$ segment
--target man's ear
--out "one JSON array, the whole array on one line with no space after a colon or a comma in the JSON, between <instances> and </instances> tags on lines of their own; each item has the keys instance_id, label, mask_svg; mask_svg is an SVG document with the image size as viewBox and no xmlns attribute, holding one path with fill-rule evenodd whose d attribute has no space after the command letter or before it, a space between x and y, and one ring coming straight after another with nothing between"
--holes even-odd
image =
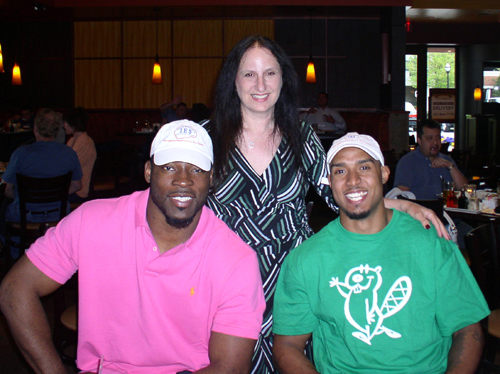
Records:
<instances>
[{"instance_id":1,"label":"man's ear","mask_svg":"<svg viewBox=\"0 0 500 374\"><path fill-rule=\"evenodd\" d=\"M390 175L390 168L387 166L381 166L382 177L382 181L384 185L388 180Z\"/></svg>"},{"instance_id":2,"label":"man's ear","mask_svg":"<svg viewBox=\"0 0 500 374\"><path fill-rule=\"evenodd\" d=\"M152 167L151 160L149 160L145 163L144 170L144 176L147 183L150 183L151 179L151 171Z\"/></svg>"}]
</instances>

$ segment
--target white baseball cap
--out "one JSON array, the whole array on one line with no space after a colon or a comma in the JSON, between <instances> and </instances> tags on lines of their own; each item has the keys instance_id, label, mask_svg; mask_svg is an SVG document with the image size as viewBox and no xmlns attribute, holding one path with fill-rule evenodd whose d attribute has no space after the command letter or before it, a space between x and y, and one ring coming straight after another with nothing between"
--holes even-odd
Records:
<instances>
[{"instance_id":1,"label":"white baseball cap","mask_svg":"<svg viewBox=\"0 0 500 374\"><path fill-rule=\"evenodd\" d=\"M197 166L206 171L210 171L213 161L213 148L211 138L205 129L197 123L187 120L179 120L168 123L162 126L152 143L150 154L155 164L160 166L170 162L185 162Z\"/></svg>"},{"instance_id":2,"label":"white baseball cap","mask_svg":"<svg viewBox=\"0 0 500 374\"><path fill-rule=\"evenodd\" d=\"M327 163L330 164L336 154L341 150L345 148L351 147L358 148L364 151L368 154L374 159L380 161L381 165L384 165L384 158L382 152L378 143L374 138L368 135L361 135L355 132L351 132L338 139L334 141L327 154Z\"/></svg>"}]
</instances>

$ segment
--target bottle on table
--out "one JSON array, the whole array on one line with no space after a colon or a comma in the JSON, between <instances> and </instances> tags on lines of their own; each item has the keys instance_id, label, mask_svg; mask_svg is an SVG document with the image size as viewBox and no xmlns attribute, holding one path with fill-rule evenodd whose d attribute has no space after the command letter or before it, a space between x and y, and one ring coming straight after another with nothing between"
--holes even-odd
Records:
<instances>
[{"instance_id":1,"label":"bottle on table","mask_svg":"<svg viewBox=\"0 0 500 374\"><path fill-rule=\"evenodd\" d=\"M460 195L460 196L458 199L458 208L463 209L468 209L468 205L469 203L466 194L465 188L462 188Z\"/></svg>"},{"instance_id":2,"label":"bottle on table","mask_svg":"<svg viewBox=\"0 0 500 374\"><path fill-rule=\"evenodd\" d=\"M458 200L456 194L455 195L454 185L452 184L446 198L446 206L449 207L454 208L458 208Z\"/></svg>"}]
</instances>

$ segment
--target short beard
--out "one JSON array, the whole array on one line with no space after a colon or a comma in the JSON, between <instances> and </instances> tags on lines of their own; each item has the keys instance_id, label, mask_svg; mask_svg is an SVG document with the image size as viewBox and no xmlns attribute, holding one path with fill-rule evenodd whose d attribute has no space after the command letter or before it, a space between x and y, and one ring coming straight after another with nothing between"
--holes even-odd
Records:
<instances>
[{"instance_id":1,"label":"short beard","mask_svg":"<svg viewBox=\"0 0 500 374\"><path fill-rule=\"evenodd\" d=\"M350 212L342 208L339 209L350 219L353 220L363 220L367 218L371 215L372 211L370 210L362 212L356 213Z\"/></svg>"},{"instance_id":2,"label":"short beard","mask_svg":"<svg viewBox=\"0 0 500 374\"><path fill-rule=\"evenodd\" d=\"M359 220L363 220L369 217L377 208L378 204L375 204L372 207L366 211L360 212L351 212L339 205L339 208L349 219L359 221ZM383 205L383 199L378 203L382 203Z\"/></svg>"},{"instance_id":3,"label":"short beard","mask_svg":"<svg viewBox=\"0 0 500 374\"><path fill-rule=\"evenodd\" d=\"M194 218L194 217L199 210L193 216L193 217L185 219L177 219L167 215L164 213L167 224L177 229L183 229L187 227L193 222Z\"/></svg>"}]
</instances>

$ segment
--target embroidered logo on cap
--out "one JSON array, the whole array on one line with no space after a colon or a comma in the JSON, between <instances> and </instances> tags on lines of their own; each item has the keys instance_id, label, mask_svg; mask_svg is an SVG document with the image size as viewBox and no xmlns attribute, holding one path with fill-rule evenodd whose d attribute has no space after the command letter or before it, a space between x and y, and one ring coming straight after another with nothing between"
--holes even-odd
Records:
<instances>
[{"instance_id":1,"label":"embroidered logo on cap","mask_svg":"<svg viewBox=\"0 0 500 374\"><path fill-rule=\"evenodd\" d=\"M197 137L197 133L195 129L189 126L179 126L174 132L175 137L178 139L191 138L195 138Z\"/></svg>"}]
</instances>

